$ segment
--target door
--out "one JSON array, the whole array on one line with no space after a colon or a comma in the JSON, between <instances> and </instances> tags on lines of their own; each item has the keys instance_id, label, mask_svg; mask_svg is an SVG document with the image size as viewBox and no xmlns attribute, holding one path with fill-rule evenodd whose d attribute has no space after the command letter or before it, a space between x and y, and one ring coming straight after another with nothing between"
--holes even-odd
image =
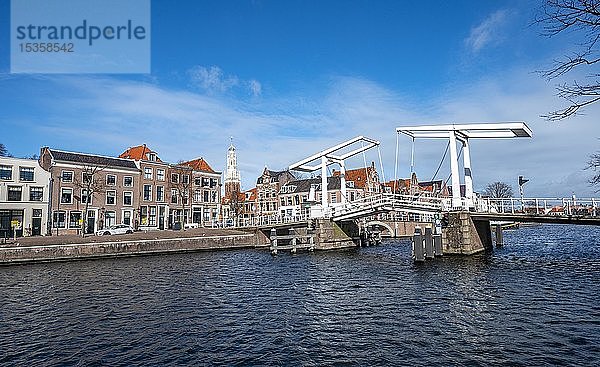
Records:
<instances>
[{"instance_id":1,"label":"door","mask_svg":"<svg viewBox=\"0 0 600 367\"><path fill-rule=\"evenodd\" d=\"M32 236L39 236L41 235L42 219L43 218L32 218Z\"/></svg>"},{"instance_id":2,"label":"door","mask_svg":"<svg viewBox=\"0 0 600 367\"><path fill-rule=\"evenodd\" d=\"M86 232L87 234L91 234L94 233L95 227L95 211L93 210L88 210L88 213L86 223Z\"/></svg>"}]
</instances>

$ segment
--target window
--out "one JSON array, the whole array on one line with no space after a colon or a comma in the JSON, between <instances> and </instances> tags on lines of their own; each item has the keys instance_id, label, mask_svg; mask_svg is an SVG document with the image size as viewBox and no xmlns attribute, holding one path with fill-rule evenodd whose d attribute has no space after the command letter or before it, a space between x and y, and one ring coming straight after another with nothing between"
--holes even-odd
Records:
<instances>
[{"instance_id":1,"label":"window","mask_svg":"<svg viewBox=\"0 0 600 367\"><path fill-rule=\"evenodd\" d=\"M61 191L61 197L60 202L63 203L72 203L73 195L73 189L69 188L62 188Z\"/></svg>"},{"instance_id":2,"label":"window","mask_svg":"<svg viewBox=\"0 0 600 367\"><path fill-rule=\"evenodd\" d=\"M217 179L211 178L210 181L210 186L211 188L215 188L216 187L218 182Z\"/></svg>"},{"instance_id":3,"label":"window","mask_svg":"<svg viewBox=\"0 0 600 367\"><path fill-rule=\"evenodd\" d=\"M152 199L152 185L146 184L145 183L143 190L143 200L146 201L151 201Z\"/></svg>"},{"instance_id":4,"label":"window","mask_svg":"<svg viewBox=\"0 0 600 367\"><path fill-rule=\"evenodd\" d=\"M132 192L123 192L123 205L128 206L132 206L133 194Z\"/></svg>"},{"instance_id":5,"label":"window","mask_svg":"<svg viewBox=\"0 0 600 367\"><path fill-rule=\"evenodd\" d=\"M116 176L110 174L106 176L106 184L109 186L115 186L116 184Z\"/></svg>"},{"instance_id":6,"label":"window","mask_svg":"<svg viewBox=\"0 0 600 367\"><path fill-rule=\"evenodd\" d=\"M79 222L81 218L81 212L77 211L71 211L69 214L69 228L78 228L80 227L80 223Z\"/></svg>"},{"instance_id":7,"label":"window","mask_svg":"<svg viewBox=\"0 0 600 367\"><path fill-rule=\"evenodd\" d=\"M113 211L106 211L105 214L105 222L104 227L106 228L112 226L116 224L116 213Z\"/></svg>"},{"instance_id":8,"label":"window","mask_svg":"<svg viewBox=\"0 0 600 367\"><path fill-rule=\"evenodd\" d=\"M32 217L37 218L43 217L42 216L42 209L33 209L32 216Z\"/></svg>"},{"instance_id":9,"label":"window","mask_svg":"<svg viewBox=\"0 0 600 367\"><path fill-rule=\"evenodd\" d=\"M206 187L210 185L210 182L208 178L203 177L202 180L202 186Z\"/></svg>"},{"instance_id":10,"label":"window","mask_svg":"<svg viewBox=\"0 0 600 367\"><path fill-rule=\"evenodd\" d=\"M156 206L151 206L149 207L148 224L150 226L156 226L156 218L157 210Z\"/></svg>"},{"instance_id":11,"label":"window","mask_svg":"<svg viewBox=\"0 0 600 367\"><path fill-rule=\"evenodd\" d=\"M201 197L202 192L199 190L195 190L194 193L194 202L201 202L202 197Z\"/></svg>"},{"instance_id":12,"label":"window","mask_svg":"<svg viewBox=\"0 0 600 367\"><path fill-rule=\"evenodd\" d=\"M178 183L179 181L179 175L176 173L172 173L171 176L171 182L174 183Z\"/></svg>"},{"instance_id":13,"label":"window","mask_svg":"<svg viewBox=\"0 0 600 367\"><path fill-rule=\"evenodd\" d=\"M217 193L218 192L214 191L212 193L212 198L211 202L216 203L217 201Z\"/></svg>"},{"instance_id":14,"label":"window","mask_svg":"<svg viewBox=\"0 0 600 367\"><path fill-rule=\"evenodd\" d=\"M123 186L126 187L133 187L133 177L131 176L124 176L123 181Z\"/></svg>"},{"instance_id":15,"label":"window","mask_svg":"<svg viewBox=\"0 0 600 367\"><path fill-rule=\"evenodd\" d=\"M43 199L43 187L30 187L30 191L29 200L32 201L42 201Z\"/></svg>"},{"instance_id":16,"label":"window","mask_svg":"<svg viewBox=\"0 0 600 367\"><path fill-rule=\"evenodd\" d=\"M171 203L176 204L178 203L178 191L176 189L172 189L171 192Z\"/></svg>"},{"instance_id":17,"label":"window","mask_svg":"<svg viewBox=\"0 0 600 367\"><path fill-rule=\"evenodd\" d=\"M92 196L90 195L89 194L87 189L82 189L81 192L81 203L87 203L91 204L92 202Z\"/></svg>"},{"instance_id":18,"label":"window","mask_svg":"<svg viewBox=\"0 0 600 367\"><path fill-rule=\"evenodd\" d=\"M160 202L164 202L164 187L162 186L157 186L156 199L156 201Z\"/></svg>"},{"instance_id":19,"label":"window","mask_svg":"<svg viewBox=\"0 0 600 367\"><path fill-rule=\"evenodd\" d=\"M72 182L73 180L73 172L71 171L63 171L61 172L61 176L62 182L68 183L66 182Z\"/></svg>"},{"instance_id":20,"label":"window","mask_svg":"<svg viewBox=\"0 0 600 367\"><path fill-rule=\"evenodd\" d=\"M280 206L281 204L281 206L285 206L285 198L281 198Z\"/></svg>"},{"instance_id":21,"label":"window","mask_svg":"<svg viewBox=\"0 0 600 367\"><path fill-rule=\"evenodd\" d=\"M109 205L115 205L116 203L116 191L112 190L106 192L106 204Z\"/></svg>"},{"instance_id":22,"label":"window","mask_svg":"<svg viewBox=\"0 0 600 367\"><path fill-rule=\"evenodd\" d=\"M131 225L131 218L132 214L131 211L124 211L123 214L123 224L130 225Z\"/></svg>"},{"instance_id":23,"label":"window","mask_svg":"<svg viewBox=\"0 0 600 367\"><path fill-rule=\"evenodd\" d=\"M209 192L208 190L204 190L203 193L203 201L205 202L209 202Z\"/></svg>"},{"instance_id":24,"label":"window","mask_svg":"<svg viewBox=\"0 0 600 367\"><path fill-rule=\"evenodd\" d=\"M2 165L0 165L0 179L5 180L12 180L12 166Z\"/></svg>"},{"instance_id":25,"label":"window","mask_svg":"<svg viewBox=\"0 0 600 367\"><path fill-rule=\"evenodd\" d=\"M182 175L182 183L187 184L189 183L189 175Z\"/></svg>"},{"instance_id":26,"label":"window","mask_svg":"<svg viewBox=\"0 0 600 367\"><path fill-rule=\"evenodd\" d=\"M84 183L89 183L93 181L93 176L92 174L87 172L83 172L82 175L83 184Z\"/></svg>"},{"instance_id":27,"label":"window","mask_svg":"<svg viewBox=\"0 0 600 367\"><path fill-rule=\"evenodd\" d=\"M58 211L53 213L53 226L56 228L65 228L66 222L65 223L66 217L66 213L63 211Z\"/></svg>"},{"instance_id":28,"label":"window","mask_svg":"<svg viewBox=\"0 0 600 367\"><path fill-rule=\"evenodd\" d=\"M34 168L30 167L19 167L19 175L20 181L34 181Z\"/></svg>"},{"instance_id":29,"label":"window","mask_svg":"<svg viewBox=\"0 0 600 367\"><path fill-rule=\"evenodd\" d=\"M162 181L166 180L165 179L165 170L163 169L157 169L157 180Z\"/></svg>"},{"instance_id":30,"label":"window","mask_svg":"<svg viewBox=\"0 0 600 367\"><path fill-rule=\"evenodd\" d=\"M147 226L148 222L148 217L147 219L148 213L148 207L146 206L142 206L140 209L141 225L146 226Z\"/></svg>"},{"instance_id":31,"label":"window","mask_svg":"<svg viewBox=\"0 0 600 367\"><path fill-rule=\"evenodd\" d=\"M150 153L148 154L149 160L150 161L156 161L157 159L157 157L155 153Z\"/></svg>"},{"instance_id":32,"label":"window","mask_svg":"<svg viewBox=\"0 0 600 367\"><path fill-rule=\"evenodd\" d=\"M144 170L144 178L147 179L152 179L153 177L153 175L152 168L148 167L145 167Z\"/></svg>"},{"instance_id":33,"label":"window","mask_svg":"<svg viewBox=\"0 0 600 367\"><path fill-rule=\"evenodd\" d=\"M202 185L201 184L201 178L195 178L194 180L194 184L198 186Z\"/></svg>"},{"instance_id":34,"label":"window","mask_svg":"<svg viewBox=\"0 0 600 367\"><path fill-rule=\"evenodd\" d=\"M8 186L8 195L7 200L10 201L21 201L22 193L22 188L19 186Z\"/></svg>"}]
</instances>

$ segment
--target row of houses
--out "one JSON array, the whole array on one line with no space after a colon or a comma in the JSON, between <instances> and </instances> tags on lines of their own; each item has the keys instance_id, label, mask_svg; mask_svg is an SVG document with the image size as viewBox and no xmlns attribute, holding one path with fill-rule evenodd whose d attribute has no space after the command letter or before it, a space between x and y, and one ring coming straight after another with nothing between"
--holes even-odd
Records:
<instances>
[{"instance_id":1,"label":"row of houses","mask_svg":"<svg viewBox=\"0 0 600 367\"><path fill-rule=\"evenodd\" d=\"M39 160L0 157L0 237L58 234L92 233L116 224L128 224L136 229L147 230L175 228L183 223L194 223L199 226L212 225L219 220L221 197L221 172L214 171L203 158L172 164L162 161L156 153L144 144L128 149L117 157L71 152L45 147L41 148Z\"/></svg>"},{"instance_id":2,"label":"row of houses","mask_svg":"<svg viewBox=\"0 0 600 367\"><path fill-rule=\"evenodd\" d=\"M276 171L265 168L252 189L242 192L235 147L232 142L227 153L227 165L223 186L220 172L214 170L202 157L173 164L162 161L157 152L144 145L130 147L117 157L64 151L47 147L41 148L39 160L0 157L0 237L92 233L116 224L129 224L136 230L152 230L175 229L188 225L208 227L255 223L265 218L306 216L313 205L321 202L321 177L298 177L290 170ZM381 183L374 162L370 166L346 170L342 181L342 173L335 170L327 180L327 199L330 204L357 200L383 191L409 195L448 196L448 189L442 181L419 182L414 174L411 178Z\"/></svg>"}]
</instances>

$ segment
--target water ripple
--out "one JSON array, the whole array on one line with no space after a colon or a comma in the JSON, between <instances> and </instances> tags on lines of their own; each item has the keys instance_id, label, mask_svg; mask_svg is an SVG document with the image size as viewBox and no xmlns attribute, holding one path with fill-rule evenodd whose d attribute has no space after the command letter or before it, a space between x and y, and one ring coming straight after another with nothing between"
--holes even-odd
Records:
<instances>
[{"instance_id":1,"label":"water ripple","mask_svg":"<svg viewBox=\"0 0 600 367\"><path fill-rule=\"evenodd\" d=\"M493 253L464 258L445 257L421 264L412 264L409 241L391 241L381 246L344 251L271 257L267 252L248 250L0 267L0 365L62 366L221 365L231 366L416 365L600 365L600 238L597 227L538 226L505 232L505 246Z\"/></svg>"}]
</instances>

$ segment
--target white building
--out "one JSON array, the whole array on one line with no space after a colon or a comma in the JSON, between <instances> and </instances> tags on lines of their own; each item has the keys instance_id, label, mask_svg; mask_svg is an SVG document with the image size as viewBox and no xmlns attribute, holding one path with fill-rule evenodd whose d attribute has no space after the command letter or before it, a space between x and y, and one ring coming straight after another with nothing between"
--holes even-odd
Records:
<instances>
[{"instance_id":1,"label":"white building","mask_svg":"<svg viewBox=\"0 0 600 367\"><path fill-rule=\"evenodd\" d=\"M0 238L13 237L16 231L17 237L25 236L46 235L48 231L48 225L50 173L42 168L37 160L6 157L0 157Z\"/></svg>"}]
</instances>

